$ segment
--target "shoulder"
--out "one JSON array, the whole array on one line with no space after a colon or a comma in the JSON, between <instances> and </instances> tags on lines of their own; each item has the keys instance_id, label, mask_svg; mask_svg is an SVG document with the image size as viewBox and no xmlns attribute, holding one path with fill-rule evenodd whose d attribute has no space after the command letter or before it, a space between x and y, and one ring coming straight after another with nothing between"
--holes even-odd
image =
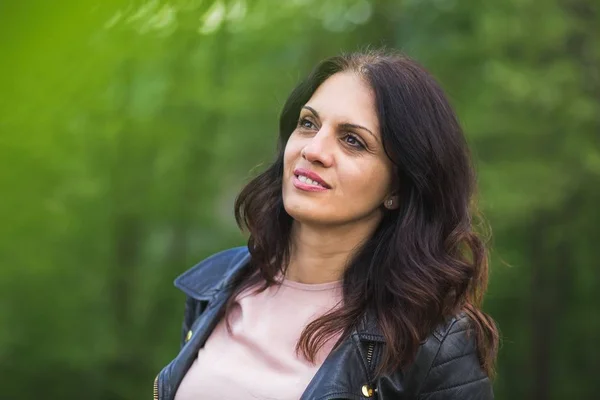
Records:
<instances>
[{"instance_id":1,"label":"shoulder","mask_svg":"<svg viewBox=\"0 0 600 400\"><path fill-rule=\"evenodd\" d=\"M418 392L420 399L493 399L492 385L489 378L481 366L478 355L475 333L471 327L472 321L465 313L460 313L437 328L421 347L417 356L421 363L421 371L424 376Z\"/></svg>"},{"instance_id":2,"label":"shoulder","mask_svg":"<svg viewBox=\"0 0 600 400\"><path fill-rule=\"evenodd\" d=\"M244 267L250 259L250 255L247 246L231 248L217 253L205 259L186 271L175 279L174 284L187 295L198 300L208 300L219 290L228 284L237 271Z\"/></svg>"},{"instance_id":3,"label":"shoulder","mask_svg":"<svg viewBox=\"0 0 600 400\"><path fill-rule=\"evenodd\" d=\"M443 354L439 354L439 356L454 356L453 351L457 351L460 349L466 351L476 351L476 344L474 334L471 327L472 322L466 313L462 312L449 319L444 323L438 326L431 335L433 340L440 343L440 353L444 350Z\"/></svg>"}]
</instances>

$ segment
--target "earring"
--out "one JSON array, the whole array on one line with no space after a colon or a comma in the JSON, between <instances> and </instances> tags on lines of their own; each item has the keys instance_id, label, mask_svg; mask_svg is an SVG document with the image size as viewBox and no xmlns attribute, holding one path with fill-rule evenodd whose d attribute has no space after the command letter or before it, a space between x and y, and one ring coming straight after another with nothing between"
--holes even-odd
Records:
<instances>
[{"instance_id":1,"label":"earring","mask_svg":"<svg viewBox=\"0 0 600 400\"><path fill-rule=\"evenodd\" d=\"M393 199L388 199L387 201L386 199L385 205L387 208L391 208L393 205Z\"/></svg>"}]
</instances>

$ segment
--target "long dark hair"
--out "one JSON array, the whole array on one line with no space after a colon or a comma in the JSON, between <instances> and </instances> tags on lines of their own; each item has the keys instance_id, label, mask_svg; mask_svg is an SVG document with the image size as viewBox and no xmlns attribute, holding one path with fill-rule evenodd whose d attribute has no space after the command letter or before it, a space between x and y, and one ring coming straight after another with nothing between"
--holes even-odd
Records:
<instances>
[{"instance_id":1,"label":"long dark hair","mask_svg":"<svg viewBox=\"0 0 600 400\"><path fill-rule=\"evenodd\" d=\"M297 126L301 108L328 77L341 71L353 71L369 83L374 92L384 149L394 164L399 184L400 208L387 212L373 235L354 255L343 275L343 296L342 305L310 323L303 331L296 348L313 362L319 347L336 334L348 335L366 313L373 313L386 340L385 352L378 373L388 373L412 363L421 342L444 320L462 311L470 317L482 367L492 377L498 344L498 332L492 319L480 309L488 278L487 250L483 240L473 228L475 177L467 144L456 116L443 91L431 75L417 63L405 56L380 50L340 55L323 61L291 93L282 110L279 126L279 152L275 162L241 191L234 206L238 226L249 231L248 247L251 254L251 266L239 277L226 309L227 317L237 295L250 286L264 281L259 291L277 283L276 276L285 272L290 258L290 234L293 219L284 209L282 197L283 154L288 138Z\"/></svg>"}]
</instances>

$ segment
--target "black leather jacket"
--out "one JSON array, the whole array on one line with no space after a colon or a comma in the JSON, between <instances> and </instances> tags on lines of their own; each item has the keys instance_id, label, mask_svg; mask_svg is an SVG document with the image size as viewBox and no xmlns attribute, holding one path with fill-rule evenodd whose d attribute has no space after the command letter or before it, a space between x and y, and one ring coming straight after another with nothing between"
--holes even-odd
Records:
<instances>
[{"instance_id":1,"label":"black leather jacket","mask_svg":"<svg viewBox=\"0 0 600 400\"><path fill-rule=\"evenodd\" d=\"M380 359L385 341L374 320L367 314L363 321L339 347L330 353L303 393L301 400L328 399L375 399L379 400L400 399L438 400L471 399L485 400L493 399L492 385L478 362L473 335L467 335L468 323L467 316L459 315L434 331L420 347L416 359L408 369L389 375L373 377ZM173 400L178 387L186 373L213 329L219 321L219 316L231 293L232 280L238 272L248 264L250 257L247 247L239 247L216 254L203 261L177 278L174 284L187 295L180 353L157 375L154 386L154 398L160 400Z\"/></svg>"}]
</instances>

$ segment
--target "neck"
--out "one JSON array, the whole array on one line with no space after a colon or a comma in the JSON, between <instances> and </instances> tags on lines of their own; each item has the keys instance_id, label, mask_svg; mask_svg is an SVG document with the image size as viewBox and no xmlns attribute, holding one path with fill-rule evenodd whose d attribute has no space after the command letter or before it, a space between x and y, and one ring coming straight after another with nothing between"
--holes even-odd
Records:
<instances>
[{"instance_id":1,"label":"neck","mask_svg":"<svg viewBox=\"0 0 600 400\"><path fill-rule=\"evenodd\" d=\"M355 252L373 233L377 224L365 224L361 226L351 227L346 225L330 227L314 226L294 221L290 238L292 242L290 260L286 273L286 278L297 282L313 284L331 282L341 280L348 263Z\"/></svg>"}]
</instances>

